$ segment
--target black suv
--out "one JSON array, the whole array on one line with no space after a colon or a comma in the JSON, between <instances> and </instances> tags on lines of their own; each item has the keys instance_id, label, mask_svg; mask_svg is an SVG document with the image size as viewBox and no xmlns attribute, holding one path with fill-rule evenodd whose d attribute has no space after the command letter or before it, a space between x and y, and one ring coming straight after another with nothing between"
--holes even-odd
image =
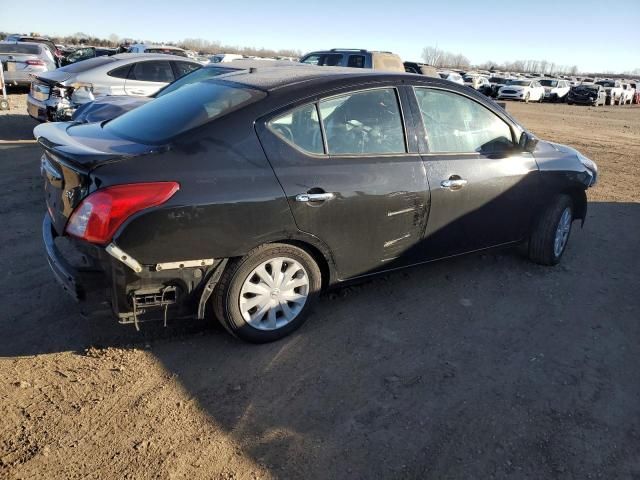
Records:
<instances>
[{"instance_id":1,"label":"black suv","mask_svg":"<svg viewBox=\"0 0 640 480\"><path fill-rule=\"evenodd\" d=\"M390 52L376 51L370 51L362 49L330 49L332 50L310 52L301 58L300 62L311 65L326 66L334 66L358 68L365 68L388 71L405 72L405 68L402 61L399 56Z\"/></svg>"}]
</instances>

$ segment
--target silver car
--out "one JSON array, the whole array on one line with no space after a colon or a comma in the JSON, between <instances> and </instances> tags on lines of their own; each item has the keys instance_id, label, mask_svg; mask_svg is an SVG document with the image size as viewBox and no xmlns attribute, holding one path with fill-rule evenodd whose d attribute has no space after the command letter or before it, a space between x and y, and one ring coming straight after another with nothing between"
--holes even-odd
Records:
<instances>
[{"instance_id":1,"label":"silver car","mask_svg":"<svg viewBox=\"0 0 640 480\"><path fill-rule=\"evenodd\" d=\"M135 54L125 53L112 56L97 57L79 62L35 77L27 100L27 109L30 116L41 121L68 120L80 105L108 95L149 96L183 75L201 67L199 63L184 57L162 54Z\"/></svg>"},{"instance_id":2,"label":"silver car","mask_svg":"<svg viewBox=\"0 0 640 480\"><path fill-rule=\"evenodd\" d=\"M31 82L31 75L38 74L42 74L56 68L56 64L50 51L44 44L15 42L0 42L0 59L4 73L5 83L8 85L29 85Z\"/></svg>"}]
</instances>

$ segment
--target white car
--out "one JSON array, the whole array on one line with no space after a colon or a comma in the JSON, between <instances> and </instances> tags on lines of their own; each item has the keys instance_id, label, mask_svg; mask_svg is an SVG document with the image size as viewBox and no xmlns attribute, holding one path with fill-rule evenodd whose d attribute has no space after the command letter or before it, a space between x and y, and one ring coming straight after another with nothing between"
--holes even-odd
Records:
<instances>
[{"instance_id":1,"label":"white car","mask_svg":"<svg viewBox=\"0 0 640 480\"><path fill-rule=\"evenodd\" d=\"M498 90L498 99L505 99L520 100L526 102L535 101L542 102L545 95L545 90L538 80L524 79L514 79L508 81L505 85Z\"/></svg>"},{"instance_id":2,"label":"white car","mask_svg":"<svg viewBox=\"0 0 640 480\"><path fill-rule=\"evenodd\" d=\"M626 83L622 83L623 92L620 104L632 104L636 92L635 88L630 85L632 84Z\"/></svg>"},{"instance_id":3,"label":"white car","mask_svg":"<svg viewBox=\"0 0 640 480\"><path fill-rule=\"evenodd\" d=\"M162 54L136 54L126 53L109 56L102 56L86 60L34 76L27 100L27 110L30 116L41 121L49 121L62 120L71 116L78 106L92 101L101 96L110 95L150 96L169 83L194 70L201 68L201 64L185 57Z\"/></svg>"},{"instance_id":4,"label":"white car","mask_svg":"<svg viewBox=\"0 0 640 480\"><path fill-rule=\"evenodd\" d=\"M563 102L565 101L570 90L571 86L568 80L560 79L542 79L538 82L544 87L545 93L545 100L556 102Z\"/></svg>"},{"instance_id":5,"label":"white car","mask_svg":"<svg viewBox=\"0 0 640 480\"><path fill-rule=\"evenodd\" d=\"M163 54L178 55L176 56L189 57L184 49L178 47L162 45L144 44L134 44L129 47L127 53L144 53Z\"/></svg>"},{"instance_id":6,"label":"white car","mask_svg":"<svg viewBox=\"0 0 640 480\"><path fill-rule=\"evenodd\" d=\"M464 83L463 77L459 74L455 72L449 71L440 71L442 72L438 72L439 76L443 79L445 79L461 85L464 85L465 81Z\"/></svg>"},{"instance_id":7,"label":"white car","mask_svg":"<svg viewBox=\"0 0 640 480\"><path fill-rule=\"evenodd\" d=\"M604 80L600 80L595 83L604 87L607 97L607 104L612 105L619 104L623 103L621 101L623 94L623 89L620 81L616 80L610 80L606 79Z\"/></svg>"}]
</instances>

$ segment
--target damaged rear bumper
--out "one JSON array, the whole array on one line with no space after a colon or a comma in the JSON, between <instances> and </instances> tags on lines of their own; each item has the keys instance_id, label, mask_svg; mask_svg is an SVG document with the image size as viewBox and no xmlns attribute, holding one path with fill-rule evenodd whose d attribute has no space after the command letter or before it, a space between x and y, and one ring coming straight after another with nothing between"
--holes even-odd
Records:
<instances>
[{"instance_id":1,"label":"damaged rear bumper","mask_svg":"<svg viewBox=\"0 0 640 480\"><path fill-rule=\"evenodd\" d=\"M188 317L204 318L205 306L227 262L226 259L205 259L150 265L140 264L112 243L107 247L87 246L90 252L81 252L89 267L74 266L59 249L55 241L58 236L50 217L47 213L42 223L43 237L48 263L58 283L77 301L88 301L93 304L109 302L113 313L119 323L137 325L141 321L163 320Z\"/></svg>"}]
</instances>

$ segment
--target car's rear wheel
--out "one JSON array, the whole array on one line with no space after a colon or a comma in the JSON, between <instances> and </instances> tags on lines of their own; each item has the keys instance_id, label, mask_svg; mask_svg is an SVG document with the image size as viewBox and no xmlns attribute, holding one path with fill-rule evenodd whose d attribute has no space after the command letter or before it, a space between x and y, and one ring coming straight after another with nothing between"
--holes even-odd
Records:
<instances>
[{"instance_id":1,"label":"car's rear wheel","mask_svg":"<svg viewBox=\"0 0 640 480\"><path fill-rule=\"evenodd\" d=\"M530 260L543 265L556 265L560 260L566 248L570 236L573 219L573 204L571 198L567 195L559 195L547 207L535 221L529 241L529 247L528 251Z\"/></svg>"},{"instance_id":2,"label":"car's rear wheel","mask_svg":"<svg viewBox=\"0 0 640 480\"><path fill-rule=\"evenodd\" d=\"M262 343L277 340L291 333L302 325L321 288L321 272L315 260L305 251L295 246L284 244L269 244L257 248L242 258L231 262L222 275L217 287L213 300L214 311L218 319L227 330L238 337L249 342Z\"/></svg>"}]
</instances>

